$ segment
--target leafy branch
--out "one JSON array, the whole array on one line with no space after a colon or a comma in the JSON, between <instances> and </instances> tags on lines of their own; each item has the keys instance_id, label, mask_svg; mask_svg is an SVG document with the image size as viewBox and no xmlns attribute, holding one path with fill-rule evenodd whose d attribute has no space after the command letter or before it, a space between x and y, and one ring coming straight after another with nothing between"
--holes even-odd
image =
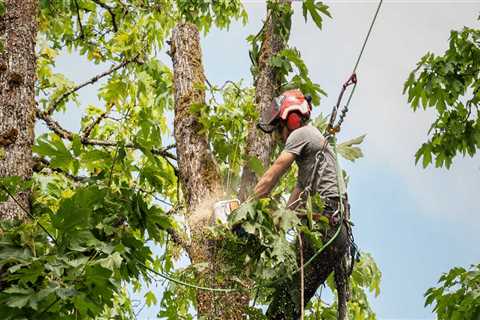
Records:
<instances>
[{"instance_id":1,"label":"leafy branch","mask_svg":"<svg viewBox=\"0 0 480 320\"><path fill-rule=\"evenodd\" d=\"M93 84L97 82L101 79L110 75L116 71L124 67L133 62L138 63L140 61L136 58L130 60L126 60L119 64L113 66L108 70L102 73L95 76L88 80L65 92L48 107L46 111L42 112L47 116L51 116L56 110L59 105L63 102L71 95L83 88L89 85Z\"/></svg>"},{"instance_id":2,"label":"leafy branch","mask_svg":"<svg viewBox=\"0 0 480 320\"><path fill-rule=\"evenodd\" d=\"M47 124L48 128L60 137L73 142L76 135L72 132L64 128L56 121L50 116L46 112L42 112L41 110L37 109L36 114L37 118L41 119ZM80 142L84 145L96 146L111 147L116 147L120 144L116 141L93 139L84 136L80 137ZM170 145L166 147L161 149L153 148L149 150L152 154L160 156L171 159L176 161L177 157L169 151L175 147L175 145ZM142 150L141 146L134 143L127 143L122 146L129 149L137 149Z\"/></svg>"},{"instance_id":3,"label":"leafy branch","mask_svg":"<svg viewBox=\"0 0 480 320\"><path fill-rule=\"evenodd\" d=\"M117 21L116 20L116 15L113 10L113 8L104 3L100 0L90 0L95 3L104 9L107 10L111 17L113 31L116 32L118 31Z\"/></svg>"}]
</instances>

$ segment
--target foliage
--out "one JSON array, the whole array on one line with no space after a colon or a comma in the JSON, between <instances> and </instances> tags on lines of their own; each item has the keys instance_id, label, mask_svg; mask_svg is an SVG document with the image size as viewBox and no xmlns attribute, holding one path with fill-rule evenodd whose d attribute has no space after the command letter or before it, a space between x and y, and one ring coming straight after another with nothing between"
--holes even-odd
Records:
<instances>
[{"instance_id":1,"label":"foliage","mask_svg":"<svg viewBox=\"0 0 480 320\"><path fill-rule=\"evenodd\" d=\"M176 0L179 13L183 19L196 24L200 30L204 30L207 34L213 23L220 28L228 27L233 19L238 19L242 18L244 25L246 22L248 17L246 12L243 7L242 3L238 0L230 1L188 0Z\"/></svg>"},{"instance_id":2,"label":"foliage","mask_svg":"<svg viewBox=\"0 0 480 320\"><path fill-rule=\"evenodd\" d=\"M314 0L305 0L302 4L303 15L305 19L306 22L309 13L312 18L312 19L319 29L322 29L323 19L321 14L325 15L331 18L331 15L329 11L329 7L327 5L320 1L315 2Z\"/></svg>"},{"instance_id":3,"label":"foliage","mask_svg":"<svg viewBox=\"0 0 480 320\"><path fill-rule=\"evenodd\" d=\"M424 168L434 161L436 167L450 167L454 157L458 154L473 156L480 147L480 124L479 113L480 91L480 29L465 28L461 31L451 31L449 49L441 56L437 56L432 53L428 53L422 57L416 68L405 83L404 92L408 92L408 101L415 112L421 105L423 109L435 108L437 116L429 131L430 137L429 141L423 144L416 154L416 163L421 159Z\"/></svg>"},{"instance_id":4,"label":"foliage","mask_svg":"<svg viewBox=\"0 0 480 320\"><path fill-rule=\"evenodd\" d=\"M257 118L254 101L254 88L250 87L242 87L242 83L227 82L221 87L213 86L209 87L210 99L209 97L208 105L192 106L191 111L197 113L199 121L207 137L214 155L219 165L222 176L224 179L224 185L227 192L235 193L239 185L242 164L250 159L245 159L243 150L245 145L248 125Z\"/></svg>"},{"instance_id":5,"label":"foliage","mask_svg":"<svg viewBox=\"0 0 480 320\"><path fill-rule=\"evenodd\" d=\"M479 319L480 315L480 265L473 265L468 269L457 267L452 269L448 272L442 275L439 280L440 286L428 289L425 295L426 299L425 306L434 305L434 310L439 320Z\"/></svg>"},{"instance_id":6,"label":"foliage","mask_svg":"<svg viewBox=\"0 0 480 320\"><path fill-rule=\"evenodd\" d=\"M421 105L423 109L435 108L437 117L428 132L432 134L430 140L422 145L416 154L416 163L421 159L424 168L434 161L436 167L450 167L455 156L459 153L473 157L480 146L480 116L479 112L480 94L480 30L466 27L459 31L451 30L449 46L443 56L437 56L432 53L424 55L405 83L404 92L408 92L408 100L415 112ZM436 288L429 288L425 294L426 299L425 306L434 305L434 310L439 320L454 319L476 319L480 317L480 265L474 265L469 270L459 267L455 267L440 277L440 286Z\"/></svg>"},{"instance_id":7,"label":"foliage","mask_svg":"<svg viewBox=\"0 0 480 320\"><path fill-rule=\"evenodd\" d=\"M309 76L307 68L297 48L287 47L269 60L269 63L276 68L276 74L282 84L280 91L298 87L303 93L311 96L313 104L318 105L320 102L320 95L327 95L318 84L312 82ZM291 26L291 16L294 12L289 4L276 1L268 1L268 15L274 22L274 30L286 43L289 37ZM322 25L322 15L331 16L328 10L328 6L320 2L308 1L303 1L303 13L306 22L309 13L313 20L321 30ZM256 78L258 71L258 63L260 46L265 36L265 26L255 35L251 35L246 39L251 43L250 57L252 64L251 71L254 78ZM298 72L289 79L287 78L294 70L294 66Z\"/></svg>"},{"instance_id":8,"label":"foliage","mask_svg":"<svg viewBox=\"0 0 480 320\"><path fill-rule=\"evenodd\" d=\"M142 277L149 278L146 272L137 262L147 263L152 260L151 251L144 240L149 238L162 243L166 238L158 231L173 227L173 221L158 206L148 206L141 195L127 186L121 187L115 190L97 180L75 189L65 181L56 181L55 176L48 179L40 178L35 190L37 201L31 211L36 220L14 226L1 225L0 269L3 270L0 297L0 313L3 319L39 318L44 319L89 319L102 315L105 307L112 308L114 302L124 295L121 283ZM12 196L12 179L2 181L2 199ZM127 318L132 309L127 301L116 301L123 304L121 312ZM48 230L50 237L41 228Z\"/></svg>"}]
</instances>

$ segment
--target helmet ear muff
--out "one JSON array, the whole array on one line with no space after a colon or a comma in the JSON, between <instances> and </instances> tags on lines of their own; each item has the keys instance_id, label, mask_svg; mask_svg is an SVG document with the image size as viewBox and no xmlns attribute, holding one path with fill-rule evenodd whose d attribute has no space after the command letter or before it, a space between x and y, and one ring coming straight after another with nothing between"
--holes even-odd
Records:
<instances>
[{"instance_id":1,"label":"helmet ear muff","mask_svg":"<svg viewBox=\"0 0 480 320\"><path fill-rule=\"evenodd\" d=\"M286 123L289 131L292 131L301 127L302 125L302 119L301 115L296 112L291 112L287 117Z\"/></svg>"}]
</instances>

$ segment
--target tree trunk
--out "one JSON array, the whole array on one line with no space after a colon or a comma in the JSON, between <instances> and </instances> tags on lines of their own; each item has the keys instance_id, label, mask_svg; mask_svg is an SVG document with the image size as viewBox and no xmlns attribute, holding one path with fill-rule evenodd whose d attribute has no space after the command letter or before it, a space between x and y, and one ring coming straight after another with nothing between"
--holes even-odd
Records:
<instances>
[{"instance_id":1,"label":"tree trunk","mask_svg":"<svg viewBox=\"0 0 480 320\"><path fill-rule=\"evenodd\" d=\"M0 54L0 177L11 176L19 176L25 179L31 178L33 165L32 152L32 146L34 141L35 105L35 94L34 85L36 77L36 67L35 48L37 32L37 20L38 0L5 0L6 13L0 17L0 30L1 40L4 48ZM25 213L21 209L13 200L10 199L0 205L0 219L21 219L25 217ZM24 209L29 210L30 206L29 202L30 192L22 192L15 196L19 203Z\"/></svg>"},{"instance_id":2,"label":"tree trunk","mask_svg":"<svg viewBox=\"0 0 480 320\"><path fill-rule=\"evenodd\" d=\"M188 23L181 23L174 28L172 37L170 54L173 60L174 78L175 114L174 121L174 133L176 141L180 182L187 206L187 210L190 214L202 216L193 223L193 217L189 218L192 235L192 243L188 251L189 256L193 264L208 262L209 267L199 275L199 281L212 280L204 284L216 287L214 279L215 271L215 245L202 234L207 223L212 203L220 197L221 179L217 165L209 148L207 138L200 133L201 127L196 115L190 111L192 105L205 104L205 79L202 61L199 32L195 25ZM197 309L199 318L208 319L245 319L244 310L248 305L249 299L248 295L238 293L228 294L222 294L199 290L197 294Z\"/></svg>"},{"instance_id":3,"label":"tree trunk","mask_svg":"<svg viewBox=\"0 0 480 320\"><path fill-rule=\"evenodd\" d=\"M281 78L278 76L275 68L269 64L271 58L285 48L288 39L283 39L276 27L279 23L273 14L267 13L267 20L264 26L264 39L261 46L258 62L258 74L255 80L255 100L257 113L261 115L269 113L273 99L280 93L278 91L281 85ZM259 159L265 168L269 166L270 162L270 157L273 150L274 142L270 134L266 134L256 128L256 123L250 123L248 130L246 149L246 153L247 159L254 158ZM246 200L251 193L258 180L254 171L248 165L244 165L242 173L239 197L242 201ZM290 7L291 3L289 0L280 0Z\"/></svg>"}]
</instances>

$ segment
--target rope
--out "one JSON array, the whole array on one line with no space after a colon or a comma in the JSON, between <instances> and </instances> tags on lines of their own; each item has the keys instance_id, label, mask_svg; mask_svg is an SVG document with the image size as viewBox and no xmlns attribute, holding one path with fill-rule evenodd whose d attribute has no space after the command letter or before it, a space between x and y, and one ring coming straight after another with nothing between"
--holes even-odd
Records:
<instances>
[{"instance_id":1,"label":"rope","mask_svg":"<svg viewBox=\"0 0 480 320\"><path fill-rule=\"evenodd\" d=\"M159 272L147 266L141 261L137 258L136 258L139 264L147 270L171 282L175 283L192 288L202 290L227 293L232 292L245 290L246 289L238 288L218 288L206 287L197 285L180 280L179 279L165 273Z\"/></svg>"},{"instance_id":2,"label":"rope","mask_svg":"<svg viewBox=\"0 0 480 320\"><path fill-rule=\"evenodd\" d=\"M375 23L382 4L384 0L380 0L373 18L368 31L365 39L363 43L362 47L355 64L352 74L356 73L356 71L362 56L368 40L370 36L372 30Z\"/></svg>"},{"instance_id":3,"label":"rope","mask_svg":"<svg viewBox=\"0 0 480 320\"><path fill-rule=\"evenodd\" d=\"M342 124L346 115L349 110L348 107L355 92L357 85L357 81L356 72L368 41L382 5L383 1L384 0L380 0L370 25L366 36L363 43L359 54L357 58L351 75L348 81L344 84L339 96L337 103L334 107L332 113L329 123L327 132L335 133L339 131ZM347 101L343 108L340 116L337 125L333 125L337 114L345 89L353 83L353 87L349 94Z\"/></svg>"}]
</instances>

